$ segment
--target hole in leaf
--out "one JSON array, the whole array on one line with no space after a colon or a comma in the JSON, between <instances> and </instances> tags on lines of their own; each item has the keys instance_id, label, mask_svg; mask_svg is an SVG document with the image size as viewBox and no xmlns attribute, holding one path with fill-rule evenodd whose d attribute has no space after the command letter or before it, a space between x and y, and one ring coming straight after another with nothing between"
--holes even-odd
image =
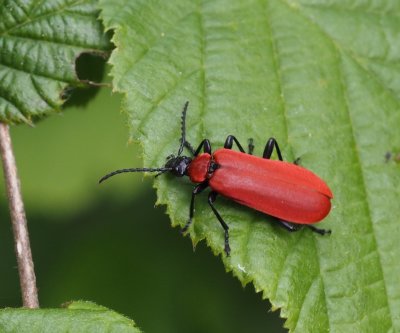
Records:
<instances>
[{"instance_id":1,"label":"hole in leaf","mask_svg":"<svg viewBox=\"0 0 400 333\"><path fill-rule=\"evenodd\" d=\"M85 82L96 84L100 83L104 76L105 66L107 58L108 58L105 53L85 52L87 53L81 53L77 58L75 63L76 73L79 80Z\"/></svg>"},{"instance_id":2,"label":"hole in leaf","mask_svg":"<svg viewBox=\"0 0 400 333\"><path fill-rule=\"evenodd\" d=\"M81 53L76 59L75 65L77 78L82 82L78 86L85 89L68 89L64 90L61 96L63 98L68 99L64 107L73 106L83 106L97 94L99 88L102 84L101 81L103 80L105 71L108 54L102 53L87 52L85 53Z\"/></svg>"}]
</instances>

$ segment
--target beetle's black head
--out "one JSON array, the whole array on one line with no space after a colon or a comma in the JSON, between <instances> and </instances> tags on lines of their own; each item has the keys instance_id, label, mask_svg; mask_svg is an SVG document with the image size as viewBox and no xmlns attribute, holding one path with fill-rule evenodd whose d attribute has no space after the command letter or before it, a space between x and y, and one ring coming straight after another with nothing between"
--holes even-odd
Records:
<instances>
[{"instance_id":1,"label":"beetle's black head","mask_svg":"<svg viewBox=\"0 0 400 333\"><path fill-rule=\"evenodd\" d=\"M187 174L187 170L192 160L192 158L185 156L178 156L170 155L167 159L165 166L166 169L171 169L168 171L174 175L174 176L181 177Z\"/></svg>"}]
</instances>

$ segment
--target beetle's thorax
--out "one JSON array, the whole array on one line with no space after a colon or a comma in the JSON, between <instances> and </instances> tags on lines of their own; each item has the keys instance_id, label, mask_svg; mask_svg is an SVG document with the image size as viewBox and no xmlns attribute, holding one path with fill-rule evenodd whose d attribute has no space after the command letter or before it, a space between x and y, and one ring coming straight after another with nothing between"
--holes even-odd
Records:
<instances>
[{"instance_id":1,"label":"beetle's thorax","mask_svg":"<svg viewBox=\"0 0 400 333\"><path fill-rule=\"evenodd\" d=\"M187 174L192 182L197 183L201 183L210 178L214 172L220 166L213 160L212 155L207 153L203 153L195 157L192 161L188 167Z\"/></svg>"}]
</instances>

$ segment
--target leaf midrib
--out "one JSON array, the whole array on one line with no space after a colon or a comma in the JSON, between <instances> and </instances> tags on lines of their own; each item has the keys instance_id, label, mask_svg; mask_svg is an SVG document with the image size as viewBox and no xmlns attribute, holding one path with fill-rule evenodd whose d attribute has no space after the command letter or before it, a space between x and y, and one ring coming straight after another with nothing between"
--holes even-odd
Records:
<instances>
[{"instance_id":1,"label":"leaf midrib","mask_svg":"<svg viewBox=\"0 0 400 333\"><path fill-rule=\"evenodd\" d=\"M365 174L360 154L356 146L357 141L355 136L353 123L348 103L348 99L344 82L344 76L342 68L342 63L340 59L341 50L345 51L348 48L344 48L316 22L299 10L295 12L298 13L311 24L319 30L332 44L336 50L337 60L337 67L339 71L340 81L340 87L342 91L343 100L350 126L351 136L352 134L353 149L357 164L358 172L362 183L363 201L365 202L369 224L372 231L375 246L374 248L378 255L380 277L383 282L386 298L385 297L386 304L390 314L390 327L393 328L393 311L389 299L389 294L387 289L387 285L382 264L382 254L379 248L379 244L377 241L374 225L372 218L370 204L366 190L367 187L365 178ZM384 90L392 95L392 91L387 89L379 79L372 73L361 65L351 50L349 50L348 55L361 69L372 77L379 86L381 86ZM329 312L327 301L326 299L325 286L323 275L321 275L324 287L325 302L327 311ZM286 4L289 9L293 11L293 9L285 0L281 0ZM400 101L393 95L395 101L399 105ZM329 328L330 326L330 317L328 314Z\"/></svg>"}]
</instances>

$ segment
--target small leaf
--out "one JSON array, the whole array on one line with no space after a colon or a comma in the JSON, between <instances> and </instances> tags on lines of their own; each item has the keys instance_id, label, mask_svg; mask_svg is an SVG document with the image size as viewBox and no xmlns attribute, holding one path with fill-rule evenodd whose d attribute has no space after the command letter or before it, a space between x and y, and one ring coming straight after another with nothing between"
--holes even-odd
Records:
<instances>
[{"instance_id":1,"label":"small leaf","mask_svg":"<svg viewBox=\"0 0 400 333\"><path fill-rule=\"evenodd\" d=\"M400 332L400 248L397 243L400 238L400 168L394 161L385 161L386 152L397 152L400 146L400 42L400 4L395 0L357 1L289 0L143 1L101 0L106 28L116 29L114 40L117 47L111 58L115 89L125 94L124 106L129 116L132 136L142 142L144 147L144 166L149 167L163 166L166 156L177 152L180 138L180 114L185 101L190 100L187 122L187 138L194 146L207 137L215 149L221 147L227 135L234 134L244 146L251 136L256 144L255 154L261 155L266 141L271 135L277 139L288 162L300 156L302 164L326 180L334 193L333 210L320 226L334 230L330 237L321 237L305 230L292 234L280 229L275 220L223 199L217 199L217 208L230 228L231 258L223 254L223 231L206 202L206 195L199 195L196 201L196 214L190 233L194 244L205 238L215 254L221 254L226 267L245 284L251 281L287 319L286 326L293 332ZM174 226L183 226L187 221L192 184L186 179L175 179L166 175L156 179L158 203L165 204Z\"/></svg>"},{"instance_id":2,"label":"small leaf","mask_svg":"<svg viewBox=\"0 0 400 333\"><path fill-rule=\"evenodd\" d=\"M37 333L47 332L56 333L60 332L79 333L83 332L87 333L91 332L96 333L140 333L140 330L136 327L133 321L115 312L91 302L77 301L68 304L65 309L25 309L27 308L16 309L8 308L0 310L0 332Z\"/></svg>"},{"instance_id":3,"label":"small leaf","mask_svg":"<svg viewBox=\"0 0 400 333\"><path fill-rule=\"evenodd\" d=\"M61 104L69 97L69 87L83 86L77 75L75 65L77 58L81 55L87 53L106 57L111 45L102 30L101 23L97 20L98 11L95 0L79 1L65 0L59 1L55 0L45 1L31 0L25 1L3 0L0 4L0 121L9 123L30 122L32 118L38 118L58 110Z\"/></svg>"}]
</instances>

